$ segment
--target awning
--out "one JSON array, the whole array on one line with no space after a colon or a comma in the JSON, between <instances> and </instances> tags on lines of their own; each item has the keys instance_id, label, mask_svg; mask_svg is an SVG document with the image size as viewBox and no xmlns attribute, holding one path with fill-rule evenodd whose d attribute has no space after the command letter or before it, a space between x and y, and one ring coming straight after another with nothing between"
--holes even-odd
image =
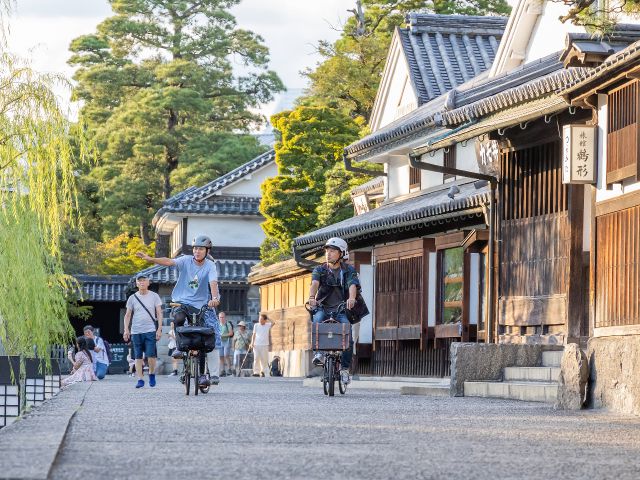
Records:
<instances>
[{"instance_id":1,"label":"awning","mask_svg":"<svg viewBox=\"0 0 640 480\"><path fill-rule=\"evenodd\" d=\"M477 189L474 182L466 179L459 182L445 184L436 189L406 199L385 204L373 210L312 232L294 239L294 247L300 254L306 254L319 248L331 237L340 237L351 243L356 240L372 239L395 233L407 232L421 227L440 223L445 224L453 219L464 217L472 217L484 224L483 206L489 202L489 188L485 185ZM450 198L449 190L452 185L457 185L460 191Z\"/></svg>"}]
</instances>

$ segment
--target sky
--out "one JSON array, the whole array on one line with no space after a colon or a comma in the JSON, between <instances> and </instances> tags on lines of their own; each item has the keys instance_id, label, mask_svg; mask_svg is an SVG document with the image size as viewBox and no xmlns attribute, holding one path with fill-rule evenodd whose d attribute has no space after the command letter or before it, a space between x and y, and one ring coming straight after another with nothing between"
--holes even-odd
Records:
<instances>
[{"instance_id":1,"label":"sky","mask_svg":"<svg viewBox=\"0 0 640 480\"><path fill-rule=\"evenodd\" d=\"M233 9L239 27L250 30L262 36L271 53L270 69L275 70L288 88L297 89L305 87L305 79L298 73L309 67L315 66L319 59L314 47L319 40L335 40L339 34L336 29L350 16L346 9L353 8L354 1L350 0L244 0ZM112 14L107 0L16 0L16 11L10 20L9 48L11 52L31 59L31 64L37 71L62 74L71 79L74 70L66 62L70 55L68 49L71 40L81 35L94 32L96 25ZM64 105L69 105L69 93L61 89L58 93ZM270 115L278 100L264 107L263 114ZM71 106L73 116L76 108Z\"/></svg>"}]
</instances>

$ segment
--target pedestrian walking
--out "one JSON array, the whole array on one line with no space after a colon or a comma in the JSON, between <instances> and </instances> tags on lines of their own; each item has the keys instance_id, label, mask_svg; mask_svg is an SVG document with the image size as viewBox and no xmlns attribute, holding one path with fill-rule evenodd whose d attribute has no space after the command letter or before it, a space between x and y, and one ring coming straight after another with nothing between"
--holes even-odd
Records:
<instances>
[{"instance_id":1,"label":"pedestrian walking","mask_svg":"<svg viewBox=\"0 0 640 480\"><path fill-rule=\"evenodd\" d=\"M77 352L70 358L73 364L70 376L63 379L62 382L62 387L65 387L77 382L88 381L93 381L97 380L94 370L92 356L88 348L88 342L86 337L81 336L76 339L76 346Z\"/></svg>"},{"instance_id":2,"label":"pedestrian walking","mask_svg":"<svg viewBox=\"0 0 640 480\"><path fill-rule=\"evenodd\" d=\"M220 376L232 375L231 369L232 361L233 343L234 331L232 323L227 321L225 312L220 312L218 315L219 320L221 341L220 354L220 369L221 373Z\"/></svg>"},{"instance_id":3,"label":"pedestrian walking","mask_svg":"<svg viewBox=\"0 0 640 480\"><path fill-rule=\"evenodd\" d=\"M257 377L259 376L264 377L268 367L268 355L270 343L270 330L272 326L272 322L270 322L266 314L260 314L258 323L254 325L250 348L253 348L254 355L253 374L252 376Z\"/></svg>"},{"instance_id":4,"label":"pedestrian walking","mask_svg":"<svg viewBox=\"0 0 640 480\"><path fill-rule=\"evenodd\" d=\"M84 336L87 338L87 342L88 348L91 353L94 371L98 380L104 379L107 373L110 362L107 353L104 340L100 336L96 334L94 327L90 325L86 325L83 329Z\"/></svg>"},{"instance_id":5,"label":"pedestrian walking","mask_svg":"<svg viewBox=\"0 0 640 480\"><path fill-rule=\"evenodd\" d=\"M237 330L234 335L233 340L234 349L233 364L236 375L241 376L240 368L244 359L248 352L249 347L251 343L252 336L247 329L245 321L240 321L237 326Z\"/></svg>"},{"instance_id":6,"label":"pedestrian walking","mask_svg":"<svg viewBox=\"0 0 640 480\"><path fill-rule=\"evenodd\" d=\"M149 290L149 280L147 276L141 274L136 277L136 284L138 291L129 297L126 303L126 312L124 318L124 332L123 337L125 342L132 341L138 381L135 388L145 387L143 354L147 358L149 369L149 387L155 387L156 383L157 350L156 343L162 336L162 301L158 294Z\"/></svg>"}]
</instances>

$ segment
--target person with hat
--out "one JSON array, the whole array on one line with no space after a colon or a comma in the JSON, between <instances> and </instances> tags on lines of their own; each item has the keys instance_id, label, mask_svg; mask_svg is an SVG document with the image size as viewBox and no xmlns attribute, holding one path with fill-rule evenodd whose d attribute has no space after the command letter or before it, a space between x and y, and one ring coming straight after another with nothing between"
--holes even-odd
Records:
<instances>
[{"instance_id":1,"label":"person with hat","mask_svg":"<svg viewBox=\"0 0 640 480\"><path fill-rule=\"evenodd\" d=\"M245 356L247 355L251 340L251 333L247 330L245 321L240 321L237 325L237 330L234 335L233 340L234 353L233 362L235 374L239 377L241 373L240 368Z\"/></svg>"},{"instance_id":2,"label":"person with hat","mask_svg":"<svg viewBox=\"0 0 640 480\"><path fill-rule=\"evenodd\" d=\"M315 267L312 273L312 280L310 290L309 304L313 311L313 322L318 323L323 321L329 316L333 315L338 322L350 324L345 311L339 312L340 305L344 303L348 310L354 307L360 284L356 268L347 263L348 257L348 245L343 239L335 237L328 239L324 246L326 262ZM343 352L341 359L341 375L343 383L348 384L350 380L349 369L351 362L353 343L351 339L350 347ZM313 361L314 365L322 366L324 358L321 352L316 352Z\"/></svg>"},{"instance_id":3,"label":"person with hat","mask_svg":"<svg viewBox=\"0 0 640 480\"><path fill-rule=\"evenodd\" d=\"M205 313L204 322L206 326L213 328L216 337L215 348L209 355L200 357L200 371L204 373L207 360L211 378L206 374L201 374L198 380L198 385L205 386L218 384L220 340L220 328L218 319L215 309L220 303L220 299L217 270L215 262L208 256L213 245L211 239L206 235L197 235L192 242L192 248L193 256L185 255L174 259L163 257L154 258L142 252L137 252L136 256L146 261L165 266L176 266L178 277L172 293L172 302L182 305L174 309L173 316L175 326L180 328L185 322L188 314L199 311L205 305L209 307ZM173 353L173 358L182 358L185 353L176 349Z\"/></svg>"},{"instance_id":4,"label":"person with hat","mask_svg":"<svg viewBox=\"0 0 640 480\"><path fill-rule=\"evenodd\" d=\"M149 387L155 387L156 383L157 352L156 343L162 337L162 322L163 318L162 307L162 300L158 294L149 290L150 281L146 274L140 274L135 277L138 291L129 297L126 303L126 312L124 318L124 332L123 337L125 342L132 341L135 364L135 372L138 378L136 388L144 388L143 356L147 356L149 368Z\"/></svg>"}]
</instances>

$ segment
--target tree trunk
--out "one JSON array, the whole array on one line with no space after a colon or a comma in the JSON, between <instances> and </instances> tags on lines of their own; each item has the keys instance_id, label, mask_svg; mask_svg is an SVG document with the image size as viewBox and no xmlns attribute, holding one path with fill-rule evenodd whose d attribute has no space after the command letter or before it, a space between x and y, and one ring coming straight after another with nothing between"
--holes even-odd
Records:
<instances>
[{"instance_id":1,"label":"tree trunk","mask_svg":"<svg viewBox=\"0 0 640 480\"><path fill-rule=\"evenodd\" d=\"M172 188L170 180L170 174L178 167L178 157L177 153L173 147L167 147L165 155L165 164L164 183L163 192L165 200L171 197L172 192ZM172 109L170 109L167 124L167 130L171 136L178 122L178 114Z\"/></svg>"},{"instance_id":2,"label":"tree trunk","mask_svg":"<svg viewBox=\"0 0 640 480\"><path fill-rule=\"evenodd\" d=\"M150 231L150 227L147 221L145 220L141 222L140 227L140 236L142 240L145 245L149 245L151 242Z\"/></svg>"}]
</instances>

